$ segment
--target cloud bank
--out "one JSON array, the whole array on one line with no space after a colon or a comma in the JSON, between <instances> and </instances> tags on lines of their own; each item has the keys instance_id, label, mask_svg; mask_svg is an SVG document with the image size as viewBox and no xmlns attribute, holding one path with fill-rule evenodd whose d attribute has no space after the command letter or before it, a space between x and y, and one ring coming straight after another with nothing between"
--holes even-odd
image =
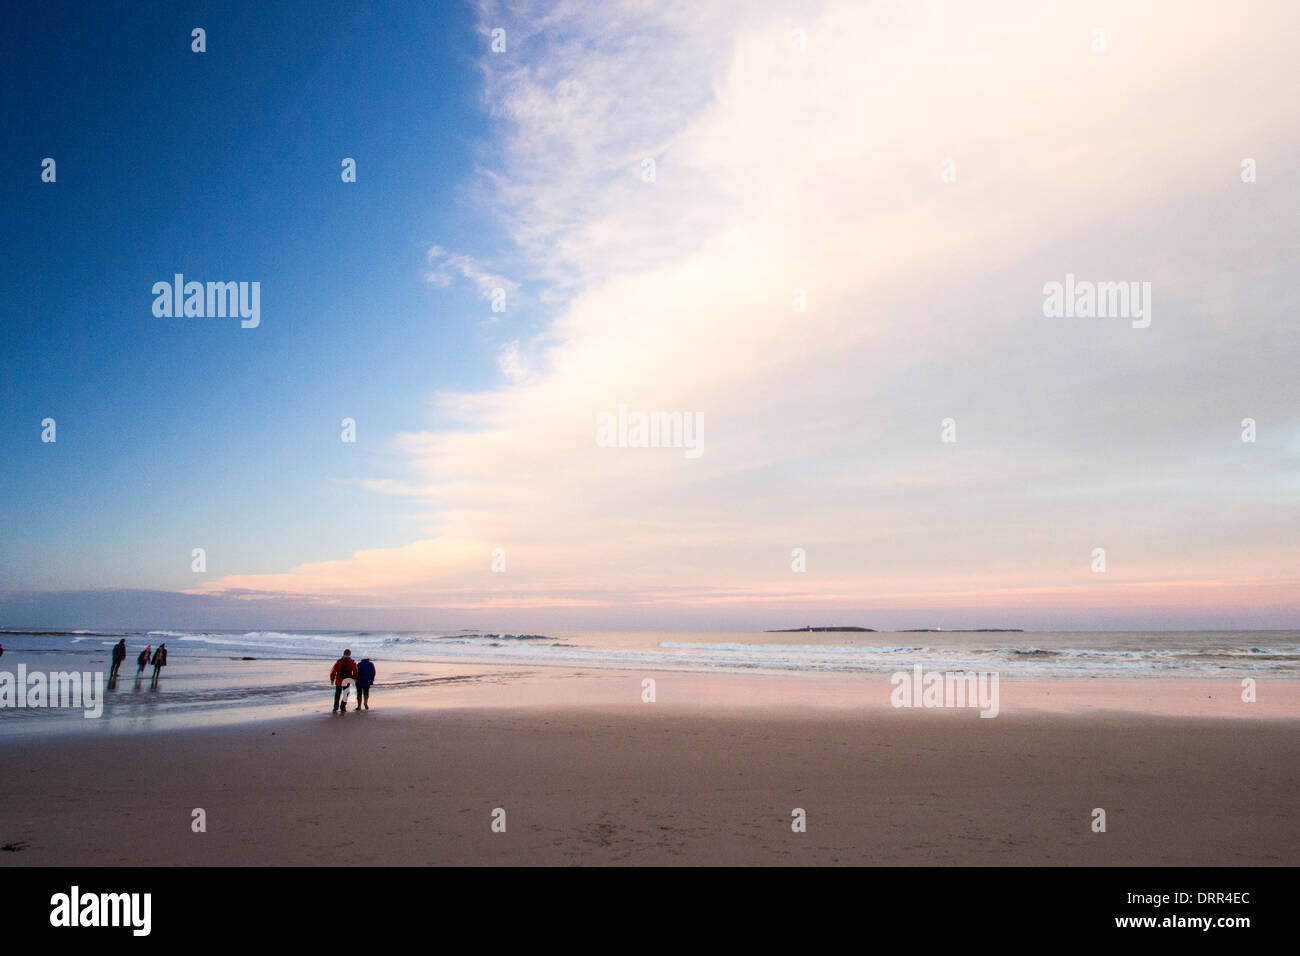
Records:
<instances>
[{"instance_id":1,"label":"cloud bank","mask_svg":"<svg viewBox=\"0 0 1300 956\"><path fill-rule=\"evenodd\" d=\"M878 611L1048 617L1097 626L1152 619L1221 621L1225 608L1244 626L1292 621L1297 608L1300 464L1296 259L1294 155L1300 138L1300 70L1290 46L1300 15L1293 3L1088 5L622 3L483 6L482 30L506 29L507 51L482 55L485 105L501 120L500 165L484 173L494 208L558 310L541 335L502 347L498 388L435 396L437 427L395 438L421 480L376 476L369 488L410 497L423 519L410 544L268 574L226 576L201 590L335 599L360 605L530 613L533 619L644 627L739 620L798 624ZM1044 286L1070 275L1102 282L1151 282L1151 323L1043 316ZM675 449L597 446L596 419L617 408L698 413L707 424L703 455L691 460ZM474 262L436 248L429 275L501 284ZM1242 442L1242 419L1257 422L1257 440ZM1259 178L1241 181L1249 157Z\"/></svg>"}]
</instances>

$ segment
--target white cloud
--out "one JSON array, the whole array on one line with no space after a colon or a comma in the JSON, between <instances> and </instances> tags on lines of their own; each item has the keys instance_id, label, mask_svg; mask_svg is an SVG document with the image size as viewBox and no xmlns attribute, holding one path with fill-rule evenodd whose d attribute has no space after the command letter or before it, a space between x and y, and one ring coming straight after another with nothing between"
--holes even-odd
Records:
<instances>
[{"instance_id":1,"label":"white cloud","mask_svg":"<svg viewBox=\"0 0 1300 956\"><path fill-rule=\"evenodd\" d=\"M510 298L520 287L518 283L489 271L469 255L456 254L436 245L427 250L426 259L429 268L425 275L426 282L442 287L448 287L457 275L473 284L483 297L490 298L498 288Z\"/></svg>"},{"instance_id":2,"label":"white cloud","mask_svg":"<svg viewBox=\"0 0 1300 956\"><path fill-rule=\"evenodd\" d=\"M1296 492L1296 441L1242 448L1235 425L1247 413L1299 434L1294 333L1296 242L1294 178L1280 173L1297 144L1299 69L1288 45L1300 18L1293 4L1263 2L1232 18L1211 3L998 4L650 5L630 2L486 10L482 22L511 30L510 53L484 59L487 95L503 125L501 166L491 174L502 217L536 269L570 297L557 319L529 348L509 342L498 356L507 384L484 392L439 396L460 427L402 438L441 525L428 541L281 575L227 578L228 586L363 591L408 601L618 602L875 601L879 596L1082 588L1104 605L1106 585L1300 573L1291 545L1300 529L1295 513L1279 514L1276 496ZM1153 282L1153 326L1042 318L1041 287L1069 272L1097 279ZM623 403L637 409L702 411L708 422L708 453L696 461L666 451L596 448L594 417ZM471 261L434 247L430 275L499 282ZM508 581L484 579L488 552L498 545L510 551ZM1236 180L1241 156L1257 156L1270 178L1248 187ZM1112 553L1105 582L1087 571L1094 546ZM939 420L957 418L958 444L939 443ZM790 548L807 548L809 573L790 573ZM1091 52L1091 29L1106 24L1109 52ZM641 181L642 157L656 158L656 182ZM955 159L957 183L941 182L940 162ZM807 312L791 311L793 289L806 290ZM806 52L791 49L791 28L806 31Z\"/></svg>"}]
</instances>

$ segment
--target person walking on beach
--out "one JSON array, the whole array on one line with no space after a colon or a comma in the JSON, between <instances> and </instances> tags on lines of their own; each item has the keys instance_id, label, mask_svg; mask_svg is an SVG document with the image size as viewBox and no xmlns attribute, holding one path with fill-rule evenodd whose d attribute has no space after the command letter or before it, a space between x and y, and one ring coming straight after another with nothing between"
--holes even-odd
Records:
<instances>
[{"instance_id":1,"label":"person walking on beach","mask_svg":"<svg viewBox=\"0 0 1300 956\"><path fill-rule=\"evenodd\" d=\"M112 653L112 661L110 673L110 679L117 678L120 667L126 656L127 652L125 639L123 637L114 647Z\"/></svg>"},{"instance_id":2,"label":"person walking on beach","mask_svg":"<svg viewBox=\"0 0 1300 956\"><path fill-rule=\"evenodd\" d=\"M356 682L357 692L357 710L369 710L368 700L370 688L375 678L375 664L366 656L357 664L357 678Z\"/></svg>"},{"instance_id":3,"label":"person walking on beach","mask_svg":"<svg viewBox=\"0 0 1300 956\"><path fill-rule=\"evenodd\" d=\"M346 680L356 680L358 672L357 664L351 657L350 649L344 649L342 657L336 661L330 673L330 681L335 687L333 713L346 712L346 700L340 709L340 700Z\"/></svg>"},{"instance_id":4,"label":"person walking on beach","mask_svg":"<svg viewBox=\"0 0 1300 956\"><path fill-rule=\"evenodd\" d=\"M150 660L152 649L152 645L147 645L145 649L138 655L137 660L138 667L136 676L139 677L142 675L144 669Z\"/></svg>"},{"instance_id":5,"label":"person walking on beach","mask_svg":"<svg viewBox=\"0 0 1300 956\"><path fill-rule=\"evenodd\" d=\"M159 678L161 668L167 665L167 653L165 643L162 643L154 653L151 660L153 665L152 683L155 687Z\"/></svg>"}]
</instances>

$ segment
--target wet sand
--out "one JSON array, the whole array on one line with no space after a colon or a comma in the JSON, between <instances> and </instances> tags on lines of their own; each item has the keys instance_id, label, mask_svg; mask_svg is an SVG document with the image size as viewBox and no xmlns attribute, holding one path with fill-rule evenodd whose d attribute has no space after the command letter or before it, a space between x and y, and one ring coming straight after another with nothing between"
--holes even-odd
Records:
<instances>
[{"instance_id":1,"label":"wet sand","mask_svg":"<svg viewBox=\"0 0 1300 956\"><path fill-rule=\"evenodd\" d=\"M332 717L324 700L316 712L217 727L0 736L0 843L22 847L0 855L0 865L699 864L1300 865L1294 794L1300 791L1300 684L1262 683L1259 703L1243 705L1233 682L1172 680L1004 682L1000 716L984 720L973 710L893 709L883 677L865 694L862 683L743 675L657 675L656 702L641 701L641 675L555 673L500 680L451 682L387 695L377 687L372 712ZM1106 833L1092 832L1094 807L1106 810ZM192 832L193 809L206 812L206 833ZM806 833L792 832L794 809L806 811ZM492 832L495 809L505 810L505 832Z\"/></svg>"}]
</instances>

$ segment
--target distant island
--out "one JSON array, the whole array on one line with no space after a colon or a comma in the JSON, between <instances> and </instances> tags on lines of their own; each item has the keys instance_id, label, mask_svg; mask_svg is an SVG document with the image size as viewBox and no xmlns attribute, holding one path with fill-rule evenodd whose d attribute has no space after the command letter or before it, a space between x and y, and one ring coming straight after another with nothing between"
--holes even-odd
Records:
<instances>
[{"instance_id":1,"label":"distant island","mask_svg":"<svg viewBox=\"0 0 1300 956\"><path fill-rule=\"evenodd\" d=\"M917 628L913 629L904 629L897 633L1022 633L1024 629L1018 628L974 628L945 630L940 628Z\"/></svg>"},{"instance_id":2,"label":"distant island","mask_svg":"<svg viewBox=\"0 0 1300 956\"><path fill-rule=\"evenodd\" d=\"M877 629L855 626L805 626L796 628L778 629L767 629L763 633L827 632L869 632L876 633ZM941 628L915 628L900 630L894 633L1024 633L1022 628L974 628L945 630Z\"/></svg>"}]
</instances>

